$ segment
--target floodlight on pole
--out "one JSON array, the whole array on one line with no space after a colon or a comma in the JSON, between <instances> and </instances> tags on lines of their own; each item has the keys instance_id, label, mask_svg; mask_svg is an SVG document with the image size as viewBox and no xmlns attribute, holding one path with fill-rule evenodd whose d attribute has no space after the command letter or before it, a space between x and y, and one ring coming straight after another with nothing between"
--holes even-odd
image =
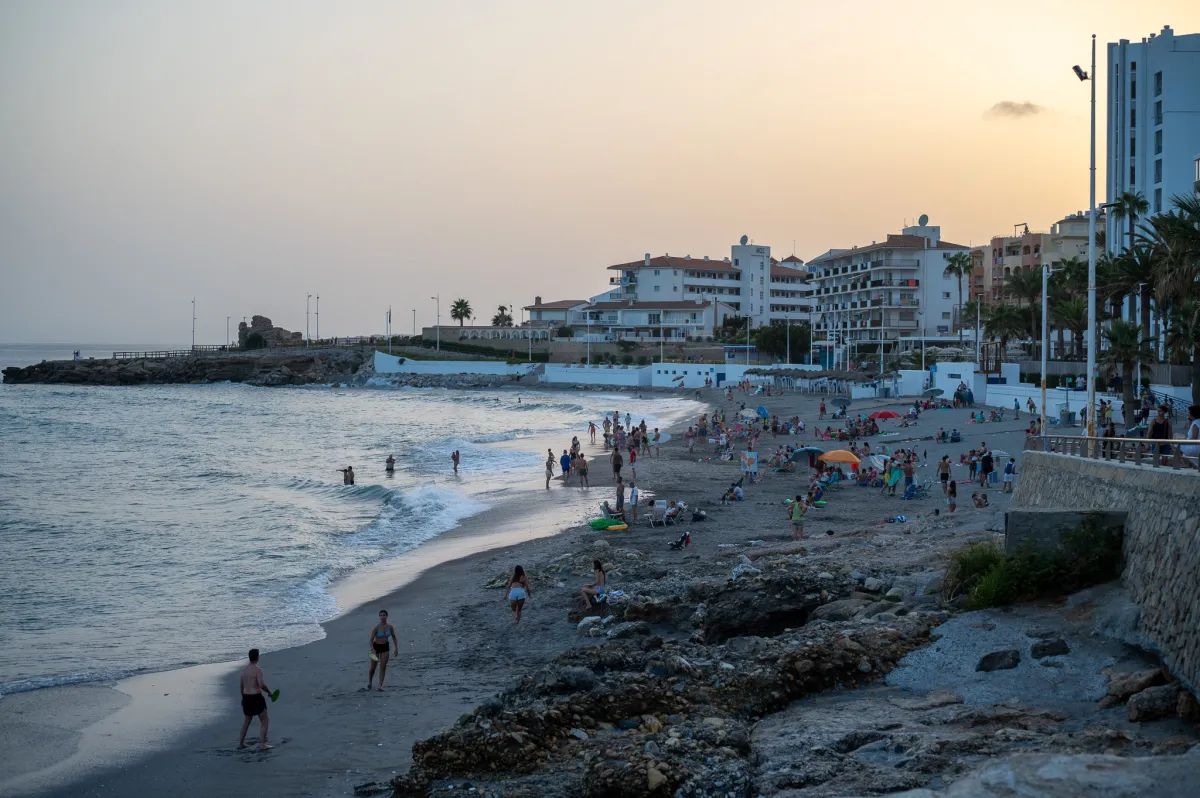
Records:
<instances>
[{"instance_id":1,"label":"floodlight on pole","mask_svg":"<svg viewBox=\"0 0 1200 798\"><path fill-rule=\"evenodd\" d=\"M436 351L440 352L440 293L430 298L437 302L437 309L435 329Z\"/></svg>"},{"instance_id":2,"label":"floodlight on pole","mask_svg":"<svg viewBox=\"0 0 1200 798\"><path fill-rule=\"evenodd\" d=\"M306 329L305 334L306 342L306 346L311 346L311 337L309 333L310 303L313 295L308 293L306 300Z\"/></svg>"},{"instance_id":3,"label":"floodlight on pole","mask_svg":"<svg viewBox=\"0 0 1200 798\"><path fill-rule=\"evenodd\" d=\"M1073 68L1077 77L1082 81L1087 80L1091 81L1089 186L1090 194L1088 220L1088 319L1087 342L1087 422L1086 435L1090 438L1095 437L1095 382L1096 360L1096 261L1095 243L1096 203L1096 111L1095 100L1096 92L1095 69L1096 35L1092 34L1091 73L1086 73L1077 65Z\"/></svg>"}]
</instances>

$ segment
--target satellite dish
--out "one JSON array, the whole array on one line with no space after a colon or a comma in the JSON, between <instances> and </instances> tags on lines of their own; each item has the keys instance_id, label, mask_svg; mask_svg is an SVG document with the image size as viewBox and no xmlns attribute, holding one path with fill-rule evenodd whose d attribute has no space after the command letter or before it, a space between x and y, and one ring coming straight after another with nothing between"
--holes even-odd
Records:
<instances>
[{"instance_id":1,"label":"satellite dish","mask_svg":"<svg viewBox=\"0 0 1200 798\"><path fill-rule=\"evenodd\" d=\"M927 226L929 218L927 214L922 214L919 218L918 222L919 226Z\"/></svg>"},{"instance_id":2,"label":"satellite dish","mask_svg":"<svg viewBox=\"0 0 1200 798\"><path fill-rule=\"evenodd\" d=\"M740 244L744 246L748 244L748 240L749 240L747 235L743 235L740 240Z\"/></svg>"}]
</instances>

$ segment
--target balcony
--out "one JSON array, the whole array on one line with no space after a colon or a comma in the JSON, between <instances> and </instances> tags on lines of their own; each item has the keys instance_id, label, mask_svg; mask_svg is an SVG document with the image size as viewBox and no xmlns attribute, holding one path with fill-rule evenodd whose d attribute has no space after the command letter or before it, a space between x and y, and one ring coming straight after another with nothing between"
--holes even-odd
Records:
<instances>
[{"instance_id":1,"label":"balcony","mask_svg":"<svg viewBox=\"0 0 1200 798\"><path fill-rule=\"evenodd\" d=\"M920 279L893 280L874 280L870 282L870 287L919 287Z\"/></svg>"},{"instance_id":2,"label":"balcony","mask_svg":"<svg viewBox=\"0 0 1200 798\"><path fill-rule=\"evenodd\" d=\"M632 276L628 277L610 277L610 285L616 285L627 286L636 285L637 281L636 276Z\"/></svg>"}]
</instances>

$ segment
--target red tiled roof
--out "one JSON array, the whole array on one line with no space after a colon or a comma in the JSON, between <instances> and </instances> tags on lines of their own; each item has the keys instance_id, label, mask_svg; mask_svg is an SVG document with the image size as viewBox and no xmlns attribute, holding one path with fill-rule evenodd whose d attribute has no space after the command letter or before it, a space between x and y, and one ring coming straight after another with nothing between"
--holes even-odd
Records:
<instances>
[{"instance_id":1,"label":"red tiled roof","mask_svg":"<svg viewBox=\"0 0 1200 798\"><path fill-rule=\"evenodd\" d=\"M558 300L560 301L549 302L524 306L524 310L555 310L568 309L587 302L587 300Z\"/></svg>"},{"instance_id":2,"label":"red tiled roof","mask_svg":"<svg viewBox=\"0 0 1200 798\"><path fill-rule=\"evenodd\" d=\"M923 249L927 246L925 238L921 236L897 234L888 234L885 241L866 246L858 247L824 254L809 261L809 265L843 257L849 257L859 253L877 251L883 249ZM958 249L965 250L969 247L945 241L938 241L934 249Z\"/></svg>"},{"instance_id":3,"label":"red tiled roof","mask_svg":"<svg viewBox=\"0 0 1200 798\"><path fill-rule=\"evenodd\" d=\"M784 263L795 263L802 264L805 262L795 255L791 255L781 261Z\"/></svg>"},{"instance_id":4,"label":"red tiled roof","mask_svg":"<svg viewBox=\"0 0 1200 798\"><path fill-rule=\"evenodd\" d=\"M661 268L721 271L740 271L730 263L719 259L715 260L709 259L672 256L659 256L650 258L650 263L646 264L644 259L627 263L613 265L608 267L609 270L635 270L641 268Z\"/></svg>"},{"instance_id":5,"label":"red tiled roof","mask_svg":"<svg viewBox=\"0 0 1200 798\"><path fill-rule=\"evenodd\" d=\"M708 300L701 302L682 300L667 301L602 302L589 305L587 310L602 310L600 311L625 309L642 310L652 310L656 309L667 310L694 310L705 309L713 303Z\"/></svg>"},{"instance_id":6,"label":"red tiled roof","mask_svg":"<svg viewBox=\"0 0 1200 798\"><path fill-rule=\"evenodd\" d=\"M780 266L772 266L771 271L772 278L779 277L794 277L804 279L808 278L808 272L802 269Z\"/></svg>"}]
</instances>

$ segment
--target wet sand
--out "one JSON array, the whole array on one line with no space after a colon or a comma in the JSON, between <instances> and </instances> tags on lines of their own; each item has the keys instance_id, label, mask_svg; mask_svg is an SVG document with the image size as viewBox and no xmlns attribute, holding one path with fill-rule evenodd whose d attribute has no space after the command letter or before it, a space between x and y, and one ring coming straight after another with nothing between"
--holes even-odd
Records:
<instances>
[{"instance_id":1,"label":"wet sand","mask_svg":"<svg viewBox=\"0 0 1200 798\"><path fill-rule=\"evenodd\" d=\"M566 618L584 574L544 578L535 571L533 598L519 627L514 627L500 591L484 587L514 564L539 564L568 553L578 553L601 535L579 524L553 535L562 526L592 515L601 499L613 499L612 476L600 447L588 446L592 488L585 490L556 480L549 492L536 479L513 487L518 501L470 520L386 568L359 574L336 590L341 605L358 605L324 625L326 637L316 643L263 655L262 664L269 684L283 691L279 703L270 705L271 739L277 748L266 754L233 750L241 717L234 672L240 663L149 675L113 686L91 686L75 694L39 691L24 699L33 725L13 726L11 704L0 702L0 739L16 741L23 774L17 782L0 770L0 787L7 794L129 796L168 793L347 796L357 786L407 770L413 741L434 734L516 677L575 645L586 645ZM685 500L710 512L709 521L692 527L693 547L674 553L665 546L678 530L634 526L628 533L603 533L614 545L636 545L665 568L688 574L717 574L729 568L723 550L756 539L787 545L789 528L782 501L808 487L807 467L795 474L766 473L763 483L746 487L746 501L730 506L717 503L722 489L740 476L737 462L707 461L709 446L687 457L679 424L661 459L638 460L638 481L644 491ZM992 489L992 507L981 512L970 506L970 488L960 489L959 512L951 519L939 492L922 503L881 496L877 490L846 486L828 494L829 504L808 516L812 556L845 565L894 556L908 563L934 562L956 538L983 535L996 526L1008 497ZM934 463L944 452L954 458L981 440L1019 457L1026 417L1003 424L965 425L966 410L924 413L918 426L870 440L872 449L909 439ZM384 693L365 691L367 636L380 607L387 607L401 640ZM736 395L734 407L725 405L723 393L707 392L707 405L727 408L762 404L783 417L799 414L810 427L804 438L762 436L759 451L772 452L780 444L812 443L818 397L807 395L761 398ZM68 761L48 770L42 751L48 738L68 746L74 740L80 748ZM964 432L964 443L936 446L931 439L939 425ZM82 700L91 715L46 732L47 719L72 716L74 705ZM900 552L879 545L885 536L907 533ZM883 520L902 512L913 520L904 530ZM852 411L868 412L888 404L861 400ZM165 720L178 721L181 714L187 723L173 734ZM173 688L188 679L185 702ZM943 517L917 522L938 507ZM932 465L918 471L922 479L934 476ZM257 743L257 722L247 742ZM368 599L396 586L381 600Z\"/></svg>"}]
</instances>

